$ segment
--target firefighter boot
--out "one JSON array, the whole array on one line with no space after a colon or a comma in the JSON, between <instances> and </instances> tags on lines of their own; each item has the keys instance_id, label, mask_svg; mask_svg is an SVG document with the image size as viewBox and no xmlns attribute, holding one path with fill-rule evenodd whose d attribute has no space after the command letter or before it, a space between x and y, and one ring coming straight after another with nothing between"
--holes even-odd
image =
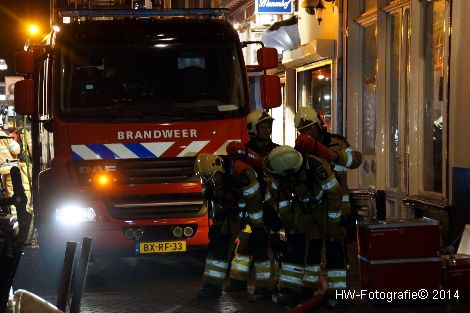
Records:
<instances>
[{"instance_id":1,"label":"firefighter boot","mask_svg":"<svg viewBox=\"0 0 470 313\"><path fill-rule=\"evenodd\" d=\"M329 298L327 302L327 307L332 308L344 308L346 305L347 304L346 301L338 299L333 299Z\"/></svg>"},{"instance_id":2,"label":"firefighter boot","mask_svg":"<svg viewBox=\"0 0 470 313\"><path fill-rule=\"evenodd\" d=\"M330 308L343 308L347 305L347 301L336 295L336 290L329 289L327 292L327 297L328 299L326 305Z\"/></svg>"},{"instance_id":3,"label":"firefighter boot","mask_svg":"<svg viewBox=\"0 0 470 313\"><path fill-rule=\"evenodd\" d=\"M202 299L216 299L220 297L222 293L222 289L221 287L208 282L205 282L202 287L198 292L196 295L197 298Z\"/></svg>"},{"instance_id":4,"label":"firefighter boot","mask_svg":"<svg viewBox=\"0 0 470 313\"><path fill-rule=\"evenodd\" d=\"M277 299L277 303L283 305L290 307L294 307L302 302L302 298L301 294L298 293L291 289L287 288L280 288L279 295L278 293Z\"/></svg>"},{"instance_id":5,"label":"firefighter boot","mask_svg":"<svg viewBox=\"0 0 470 313\"><path fill-rule=\"evenodd\" d=\"M271 301L272 299L272 290L268 289L270 288L264 287L256 286L251 296L249 301L252 303L257 303L265 301Z\"/></svg>"},{"instance_id":6,"label":"firefighter boot","mask_svg":"<svg viewBox=\"0 0 470 313\"><path fill-rule=\"evenodd\" d=\"M230 280L230 284L229 285L225 287L225 291L228 292L246 292L247 290L247 282L242 280L239 280L231 278Z\"/></svg>"}]
</instances>

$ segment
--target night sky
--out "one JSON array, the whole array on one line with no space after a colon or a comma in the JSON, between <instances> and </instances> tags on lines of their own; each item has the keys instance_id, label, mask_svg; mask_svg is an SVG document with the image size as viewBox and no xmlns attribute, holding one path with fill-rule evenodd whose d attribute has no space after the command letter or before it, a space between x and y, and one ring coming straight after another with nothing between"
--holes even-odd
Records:
<instances>
[{"instance_id":1,"label":"night sky","mask_svg":"<svg viewBox=\"0 0 470 313\"><path fill-rule=\"evenodd\" d=\"M5 75L14 75L14 53L19 50L22 50L27 37L27 24L34 22L39 25L43 35L49 31L49 0L0 0L0 59L5 59L8 65L8 69Z\"/></svg>"}]
</instances>

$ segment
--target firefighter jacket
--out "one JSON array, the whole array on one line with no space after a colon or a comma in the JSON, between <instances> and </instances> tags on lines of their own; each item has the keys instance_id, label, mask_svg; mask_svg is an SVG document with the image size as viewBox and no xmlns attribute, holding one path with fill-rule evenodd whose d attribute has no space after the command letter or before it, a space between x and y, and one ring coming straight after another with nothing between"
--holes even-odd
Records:
<instances>
[{"instance_id":1,"label":"firefighter jacket","mask_svg":"<svg viewBox=\"0 0 470 313\"><path fill-rule=\"evenodd\" d=\"M293 177L284 177L276 176L272 178L272 182L268 187L266 197L271 204L276 207L280 216L283 226L287 233L293 234L302 233L307 233L311 236L317 237L326 233L326 237L336 238L341 236L340 226L341 216L341 191L340 186L329 164L325 161L314 156L304 156L304 161L301 167ZM313 219L316 219L319 227L312 228ZM324 229L318 229L322 224Z\"/></svg>"},{"instance_id":2,"label":"firefighter jacket","mask_svg":"<svg viewBox=\"0 0 470 313\"><path fill-rule=\"evenodd\" d=\"M264 203L263 209L264 211L264 220L267 227L271 230L275 232L279 231L280 227L280 220L278 215L273 208L273 207L268 204ZM250 149L259 154L263 158L267 156L273 149L279 146L279 145L271 141L269 141L262 147L259 146L254 138L251 138L249 142L244 145ZM258 179L260 186L261 193L264 199L266 192L267 185L271 184L270 176L268 176L262 171L257 171Z\"/></svg>"},{"instance_id":3,"label":"firefighter jacket","mask_svg":"<svg viewBox=\"0 0 470 313\"><path fill-rule=\"evenodd\" d=\"M262 147L258 146L258 145L255 138L251 138L249 142L244 145L249 148L260 155L260 156L265 157L276 147L280 145L277 144L272 142L273 141L269 141Z\"/></svg>"},{"instance_id":4,"label":"firefighter jacket","mask_svg":"<svg viewBox=\"0 0 470 313\"><path fill-rule=\"evenodd\" d=\"M362 162L362 154L359 152L352 149L347 141L345 137L336 134L326 133L323 137L323 142L327 147L333 151L337 152L340 160L337 162L345 165L332 164L336 177L341 187L342 198L342 202L341 206L343 214L350 214L349 191L347 183L347 169L354 169L359 167Z\"/></svg>"},{"instance_id":5,"label":"firefighter jacket","mask_svg":"<svg viewBox=\"0 0 470 313\"><path fill-rule=\"evenodd\" d=\"M231 240L233 234L238 234L246 223L250 225L255 233L264 234L263 219L262 198L255 170L245 163L238 160L228 158L224 160L224 173L222 173L222 179L219 184L211 185L206 182L203 186L203 192L206 199L212 203L212 209L213 223L210 228L209 233L209 251L204 272L204 281L214 284L220 287L222 286L229 263L227 258L232 245ZM267 247L267 240L265 246L265 250Z\"/></svg>"},{"instance_id":6,"label":"firefighter jacket","mask_svg":"<svg viewBox=\"0 0 470 313\"><path fill-rule=\"evenodd\" d=\"M241 161L232 159L228 159L224 164L225 171L221 183L215 186L211 186L203 185L203 192L205 197L211 204L211 214L215 221L221 221L238 219L237 225L240 221L249 224L252 228L263 227L262 197L259 184L255 170L245 163Z\"/></svg>"},{"instance_id":7,"label":"firefighter jacket","mask_svg":"<svg viewBox=\"0 0 470 313\"><path fill-rule=\"evenodd\" d=\"M22 128L18 129L17 137L17 141L20 145L21 149L20 158L22 161L26 161L23 159L26 157L31 157L32 153L32 142L31 133L27 130L26 130Z\"/></svg>"},{"instance_id":8,"label":"firefighter jacket","mask_svg":"<svg viewBox=\"0 0 470 313\"><path fill-rule=\"evenodd\" d=\"M0 129L0 172L2 175L2 182L5 189L5 196L9 197L13 195L13 187L10 174L11 167L19 165L16 159L20 151L20 145L6 132Z\"/></svg>"},{"instance_id":9,"label":"firefighter jacket","mask_svg":"<svg viewBox=\"0 0 470 313\"><path fill-rule=\"evenodd\" d=\"M20 146L9 134L2 130L0 130L0 164L17 159L17 157L20 153L21 149Z\"/></svg>"}]
</instances>

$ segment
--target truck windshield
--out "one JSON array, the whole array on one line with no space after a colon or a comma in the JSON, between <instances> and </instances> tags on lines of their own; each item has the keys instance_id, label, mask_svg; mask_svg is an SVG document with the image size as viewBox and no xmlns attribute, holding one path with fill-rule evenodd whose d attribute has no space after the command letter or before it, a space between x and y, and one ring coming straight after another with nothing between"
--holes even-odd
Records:
<instances>
[{"instance_id":1,"label":"truck windshield","mask_svg":"<svg viewBox=\"0 0 470 313\"><path fill-rule=\"evenodd\" d=\"M233 42L173 42L169 40L158 44L148 42L130 43L124 45L70 44L61 46L58 52L60 62L59 107L61 117L67 120L112 121L128 120L157 121L205 120L240 116L247 104L241 64L236 46Z\"/></svg>"}]
</instances>

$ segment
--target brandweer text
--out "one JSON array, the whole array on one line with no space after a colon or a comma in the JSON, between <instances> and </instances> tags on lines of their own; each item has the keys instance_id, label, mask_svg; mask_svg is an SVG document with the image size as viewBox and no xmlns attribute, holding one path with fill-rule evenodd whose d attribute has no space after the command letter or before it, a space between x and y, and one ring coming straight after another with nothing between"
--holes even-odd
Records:
<instances>
[{"instance_id":1,"label":"brandweer text","mask_svg":"<svg viewBox=\"0 0 470 313\"><path fill-rule=\"evenodd\" d=\"M117 131L117 140L130 139L149 139L172 138L197 138L197 129L169 129L167 130L156 130L134 131Z\"/></svg>"}]
</instances>

